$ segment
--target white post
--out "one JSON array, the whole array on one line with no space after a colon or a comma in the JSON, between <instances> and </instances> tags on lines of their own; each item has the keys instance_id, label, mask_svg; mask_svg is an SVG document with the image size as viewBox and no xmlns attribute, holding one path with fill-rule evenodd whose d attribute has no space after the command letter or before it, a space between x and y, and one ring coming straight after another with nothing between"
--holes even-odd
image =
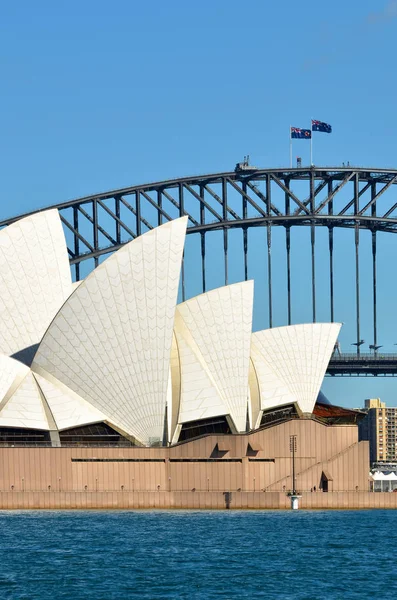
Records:
<instances>
[{"instance_id":1,"label":"white post","mask_svg":"<svg viewBox=\"0 0 397 600\"><path fill-rule=\"evenodd\" d=\"M290 168L292 168L292 138L291 125L289 130L290 142Z\"/></svg>"},{"instance_id":2,"label":"white post","mask_svg":"<svg viewBox=\"0 0 397 600\"><path fill-rule=\"evenodd\" d=\"M297 494L293 494L290 496L291 504L291 509L294 510L298 510L299 508L299 501L301 498L301 496Z\"/></svg>"},{"instance_id":3,"label":"white post","mask_svg":"<svg viewBox=\"0 0 397 600\"><path fill-rule=\"evenodd\" d=\"M313 135L312 122L312 118L311 121L311 129L310 146L310 166L314 165L313 164Z\"/></svg>"}]
</instances>

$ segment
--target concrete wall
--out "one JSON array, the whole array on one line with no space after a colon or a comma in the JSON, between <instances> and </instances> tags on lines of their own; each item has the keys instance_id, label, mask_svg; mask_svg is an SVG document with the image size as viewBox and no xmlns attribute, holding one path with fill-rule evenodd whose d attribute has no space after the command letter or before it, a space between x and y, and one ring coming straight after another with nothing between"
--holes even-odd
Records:
<instances>
[{"instance_id":1,"label":"concrete wall","mask_svg":"<svg viewBox=\"0 0 397 600\"><path fill-rule=\"evenodd\" d=\"M290 500L286 494L281 492L233 492L229 493L213 492L208 493L204 492L54 492L0 492L0 509L185 509L205 509L209 510L224 509L290 509ZM345 492L313 493L307 492L302 494L300 501L300 509L350 509L397 508L397 493Z\"/></svg>"},{"instance_id":2,"label":"concrete wall","mask_svg":"<svg viewBox=\"0 0 397 600\"><path fill-rule=\"evenodd\" d=\"M289 445L290 435L297 435L296 472L297 490L307 492L315 486L318 491L323 471L330 477L329 490L336 499L335 492L368 492L369 457L368 442L357 442L357 426L326 426L310 419L293 420L246 435L209 436L167 448L0 448L0 508L15 507L110 507L192 507L223 508L229 501L235 507L253 508L258 507L278 508L290 505L285 492L292 488L291 472L292 463ZM327 494L318 492L309 495L307 502L312 506L332 500L313 500ZM339 501L345 503L345 496L341 496Z\"/></svg>"}]
</instances>

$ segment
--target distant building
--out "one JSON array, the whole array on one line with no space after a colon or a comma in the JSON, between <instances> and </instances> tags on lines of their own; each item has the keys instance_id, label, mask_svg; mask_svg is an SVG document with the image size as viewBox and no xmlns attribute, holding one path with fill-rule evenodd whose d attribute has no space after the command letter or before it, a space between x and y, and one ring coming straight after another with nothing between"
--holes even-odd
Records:
<instances>
[{"instance_id":1,"label":"distant building","mask_svg":"<svg viewBox=\"0 0 397 600\"><path fill-rule=\"evenodd\" d=\"M366 399L365 402L365 407L366 409L379 408L386 408L386 406L385 402L381 402L380 398L375 398L373 399Z\"/></svg>"},{"instance_id":2,"label":"distant building","mask_svg":"<svg viewBox=\"0 0 397 600\"><path fill-rule=\"evenodd\" d=\"M397 492L397 474L393 471L389 472L379 471L377 470L371 474L372 482L372 486L370 482L370 487L371 491L378 492Z\"/></svg>"},{"instance_id":3,"label":"distant building","mask_svg":"<svg viewBox=\"0 0 397 600\"><path fill-rule=\"evenodd\" d=\"M368 440L370 444L370 459L371 463L384 462L392 463L397 461L397 407L386 407L385 402L381 402L380 398L365 399L365 409L368 411L366 416L360 424L360 438L363 440Z\"/></svg>"}]
</instances>

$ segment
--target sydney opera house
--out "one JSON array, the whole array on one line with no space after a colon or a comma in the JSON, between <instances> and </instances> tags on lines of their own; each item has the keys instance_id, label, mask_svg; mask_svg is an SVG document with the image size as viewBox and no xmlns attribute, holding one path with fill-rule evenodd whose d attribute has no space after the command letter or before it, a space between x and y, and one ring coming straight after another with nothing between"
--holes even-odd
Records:
<instances>
[{"instance_id":1,"label":"sydney opera house","mask_svg":"<svg viewBox=\"0 0 397 600\"><path fill-rule=\"evenodd\" d=\"M368 491L368 442L358 442L357 412L330 405L319 391L341 327L337 323L303 324L252 332L254 282L248 281L215 289L182 303L177 303L187 218L173 220L129 242L103 262L82 281L73 284L62 225L56 209L28 216L0 231L0 490L1 506L207 506L283 506L287 491L294 488L307 495L307 505L322 492L354 493ZM291 443L295 444L295 482L291 471Z\"/></svg>"}]
</instances>

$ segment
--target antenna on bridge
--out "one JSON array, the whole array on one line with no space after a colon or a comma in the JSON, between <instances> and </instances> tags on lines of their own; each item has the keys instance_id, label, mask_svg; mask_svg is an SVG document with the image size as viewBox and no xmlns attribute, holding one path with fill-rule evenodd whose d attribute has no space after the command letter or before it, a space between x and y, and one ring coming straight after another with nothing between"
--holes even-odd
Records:
<instances>
[{"instance_id":1,"label":"antenna on bridge","mask_svg":"<svg viewBox=\"0 0 397 600\"><path fill-rule=\"evenodd\" d=\"M260 169L256 166L252 166L248 163L250 163L250 156L245 154L243 162L240 162L236 164L235 171L236 173L241 172L250 172L255 171Z\"/></svg>"}]
</instances>

